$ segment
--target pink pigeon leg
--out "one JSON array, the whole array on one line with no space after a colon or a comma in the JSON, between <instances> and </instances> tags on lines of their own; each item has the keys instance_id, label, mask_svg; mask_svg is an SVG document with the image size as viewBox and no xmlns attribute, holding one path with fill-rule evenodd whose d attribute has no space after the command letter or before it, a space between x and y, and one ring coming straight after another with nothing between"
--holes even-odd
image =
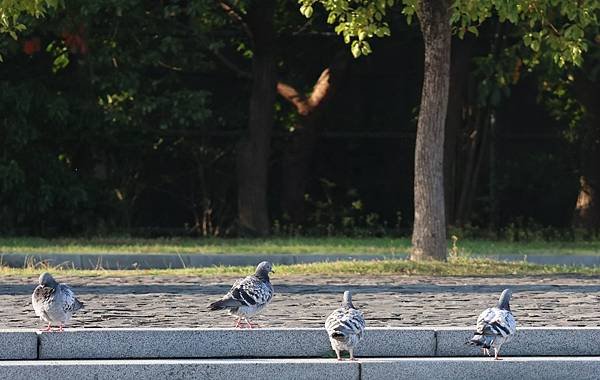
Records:
<instances>
[{"instance_id":1,"label":"pink pigeon leg","mask_svg":"<svg viewBox=\"0 0 600 380\"><path fill-rule=\"evenodd\" d=\"M38 330L41 331L52 331L51 325L49 322L48 325L46 328Z\"/></svg>"}]
</instances>

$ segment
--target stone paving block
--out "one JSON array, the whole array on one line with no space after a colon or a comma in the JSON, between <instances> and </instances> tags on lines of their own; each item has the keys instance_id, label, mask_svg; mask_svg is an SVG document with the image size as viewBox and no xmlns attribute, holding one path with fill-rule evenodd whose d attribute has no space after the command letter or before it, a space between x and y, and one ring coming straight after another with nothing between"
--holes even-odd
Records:
<instances>
[{"instance_id":1,"label":"stone paving block","mask_svg":"<svg viewBox=\"0 0 600 380\"><path fill-rule=\"evenodd\" d=\"M514 338L501 347L501 355L512 356L587 356L600 355L600 329L588 327L571 328L567 327L525 327L518 329ZM437 344L436 356L482 356L481 348L464 344L472 337L474 329L456 328L436 328Z\"/></svg>"},{"instance_id":2,"label":"stone paving block","mask_svg":"<svg viewBox=\"0 0 600 380\"><path fill-rule=\"evenodd\" d=\"M37 353L38 341L36 332L32 330L24 330L4 329L0 331L0 360L18 360L37 359Z\"/></svg>"},{"instance_id":3,"label":"stone paving block","mask_svg":"<svg viewBox=\"0 0 600 380\"><path fill-rule=\"evenodd\" d=\"M600 358L580 357L521 357L517 358L506 358L500 361L496 361L491 358L400 358L378 359L364 359L360 361L361 367L361 380L404 379L418 380L423 379L457 379L516 380L529 379L552 380L573 379L590 380L599 378L600 368Z\"/></svg>"},{"instance_id":4,"label":"stone paving block","mask_svg":"<svg viewBox=\"0 0 600 380\"><path fill-rule=\"evenodd\" d=\"M125 360L45 361L21 362L0 362L0 378L15 380L43 380L47 379L76 380L105 380L177 379L200 379L221 380L244 379L321 379L359 380L359 364L355 362L339 362L329 359L262 359L258 360L238 359L221 360L199 359L180 359L178 360Z\"/></svg>"}]
</instances>

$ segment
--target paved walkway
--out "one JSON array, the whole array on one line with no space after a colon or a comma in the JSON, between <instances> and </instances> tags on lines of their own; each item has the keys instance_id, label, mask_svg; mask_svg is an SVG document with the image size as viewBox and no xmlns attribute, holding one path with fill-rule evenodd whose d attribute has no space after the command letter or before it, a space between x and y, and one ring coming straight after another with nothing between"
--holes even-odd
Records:
<instances>
[{"instance_id":1,"label":"paved walkway","mask_svg":"<svg viewBox=\"0 0 600 380\"><path fill-rule=\"evenodd\" d=\"M514 294L511 306L519 324L523 326L600 326L600 284L597 278L568 276L550 277L444 278L395 276L323 277L292 276L279 278L275 276L272 280L276 294L270 306L255 320L263 326L276 327L320 327L329 312L339 305L342 292L347 289L353 290L355 304L363 310L369 326L469 326L474 324L478 313L495 302L503 287L512 287ZM208 312L206 306L226 292L236 277L177 277L133 276L125 278L57 278L72 286L78 296L86 305L86 309L75 317L70 327L231 327L233 319L224 312ZM36 278L0 277L0 328L33 328L43 326L32 310L30 297Z\"/></svg>"}]
</instances>

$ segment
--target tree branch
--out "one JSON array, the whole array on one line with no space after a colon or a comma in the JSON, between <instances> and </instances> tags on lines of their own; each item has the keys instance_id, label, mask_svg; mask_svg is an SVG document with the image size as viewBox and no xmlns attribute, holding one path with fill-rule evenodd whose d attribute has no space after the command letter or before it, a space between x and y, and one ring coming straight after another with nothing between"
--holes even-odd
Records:
<instances>
[{"instance_id":1,"label":"tree branch","mask_svg":"<svg viewBox=\"0 0 600 380\"><path fill-rule=\"evenodd\" d=\"M253 34L247 23L245 18L242 12L234 7L234 6L225 0L216 0L218 4L227 14L231 19L239 23L242 27L249 38L253 41Z\"/></svg>"},{"instance_id":2,"label":"tree branch","mask_svg":"<svg viewBox=\"0 0 600 380\"><path fill-rule=\"evenodd\" d=\"M214 49L210 50L220 62L225 66L231 70L238 76L242 78L248 79L251 78L251 74L249 72L242 69L226 57L219 52L218 50Z\"/></svg>"},{"instance_id":3,"label":"tree branch","mask_svg":"<svg viewBox=\"0 0 600 380\"><path fill-rule=\"evenodd\" d=\"M321 74L319 78L313 88L313 90L308 100L308 103L311 109L319 106L319 105L327 95L330 87L330 68L326 68Z\"/></svg>"},{"instance_id":4,"label":"tree branch","mask_svg":"<svg viewBox=\"0 0 600 380\"><path fill-rule=\"evenodd\" d=\"M295 88L282 82L277 82L277 91L283 98L287 100L293 105L294 105L298 113L299 114L305 116L310 113L311 109L305 97L298 92Z\"/></svg>"}]
</instances>

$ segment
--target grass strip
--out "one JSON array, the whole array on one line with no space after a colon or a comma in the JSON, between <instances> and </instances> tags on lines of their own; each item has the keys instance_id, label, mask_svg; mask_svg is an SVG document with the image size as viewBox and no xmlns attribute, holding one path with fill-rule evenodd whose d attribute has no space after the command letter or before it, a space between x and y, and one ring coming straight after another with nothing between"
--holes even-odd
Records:
<instances>
[{"instance_id":1,"label":"grass strip","mask_svg":"<svg viewBox=\"0 0 600 380\"><path fill-rule=\"evenodd\" d=\"M459 257L449 259L448 262L415 262L408 260L397 260L359 261L361 260L275 266L275 277L294 275L347 275L352 276L369 275L446 276L513 276L536 275L576 275L593 276L600 275L600 267L567 266L557 265L540 265L523 262L505 262L482 258L471 258ZM173 269L121 270L86 270L68 269L56 267L36 266L37 267L18 268L0 267L0 276L29 276L36 275L43 271L49 271L62 275L87 277L92 276L200 276L245 275L253 272L254 267L248 266L218 266L199 268Z\"/></svg>"}]
</instances>

